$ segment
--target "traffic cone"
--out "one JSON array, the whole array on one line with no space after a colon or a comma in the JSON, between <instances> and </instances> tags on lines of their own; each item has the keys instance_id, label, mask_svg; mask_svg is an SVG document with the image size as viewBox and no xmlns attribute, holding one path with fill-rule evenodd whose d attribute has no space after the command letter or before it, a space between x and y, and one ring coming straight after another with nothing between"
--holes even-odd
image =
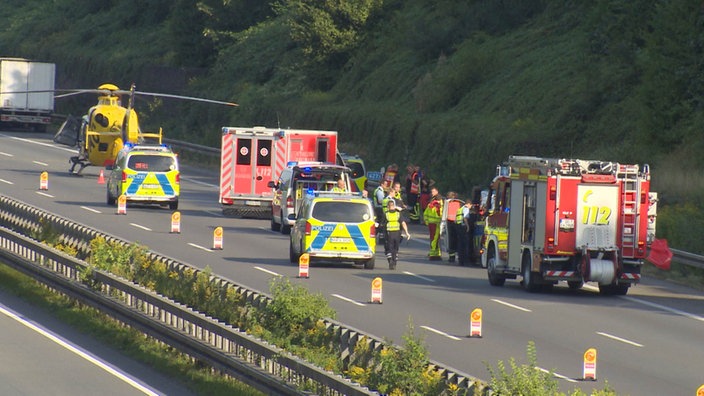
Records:
<instances>
[{"instance_id":1,"label":"traffic cone","mask_svg":"<svg viewBox=\"0 0 704 396\"><path fill-rule=\"evenodd\" d=\"M98 184L105 184L104 172L101 168L98 179Z\"/></svg>"}]
</instances>

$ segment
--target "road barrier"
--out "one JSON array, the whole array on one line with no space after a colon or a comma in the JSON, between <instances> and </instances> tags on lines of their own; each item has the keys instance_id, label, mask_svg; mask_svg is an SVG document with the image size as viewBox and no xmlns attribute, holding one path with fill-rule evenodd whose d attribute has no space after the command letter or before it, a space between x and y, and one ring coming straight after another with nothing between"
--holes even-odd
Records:
<instances>
[{"instance_id":1,"label":"road barrier","mask_svg":"<svg viewBox=\"0 0 704 396\"><path fill-rule=\"evenodd\" d=\"M78 257L89 257L90 240L100 236L111 242L129 245L126 241L4 196L0 195L0 258L14 268L63 293L97 309L229 375L268 393L287 395L312 394L298 389L303 385L317 395L372 395L376 393L343 377L314 366L280 349L256 339L214 318L209 317L133 283L101 271L93 270L93 278L100 287L98 291L83 284L78 277L88 264L29 238L24 235L37 235L47 226L59 235L59 243L76 249ZM369 343L369 350L381 350L385 341L330 319L325 319L326 330L333 335L343 362L348 362L358 342L363 341ZM479 380L467 374L431 361L431 366L443 380L472 395ZM232 288L253 306L260 307L269 303L271 298L260 292L247 289L225 278L211 276L211 280L224 288ZM199 269L153 252L148 252L149 259L162 262L171 271L201 273Z\"/></svg>"}]
</instances>

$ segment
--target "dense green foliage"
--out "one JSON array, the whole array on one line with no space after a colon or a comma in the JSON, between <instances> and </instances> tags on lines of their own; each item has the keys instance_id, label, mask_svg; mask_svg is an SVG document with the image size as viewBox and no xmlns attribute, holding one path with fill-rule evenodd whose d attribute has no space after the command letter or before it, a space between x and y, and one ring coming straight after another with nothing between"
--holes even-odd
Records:
<instances>
[{"instance_id":1,"label":"dense green foliage","mask_svg":"<svg viewBox=\"0 0 704 396\"><path fill-rule=\"evenodd\" d=\"M11 0L0 3L0 13L7 22L0 31L0 54L53 61L59 66L58 87L93 87L108 80L124 87L135 81L139 89L190 94L240 103L236 110L195 103L137 103L147 130L164 125L167 136L218 146L221 125L258 125L339 130L343 149L363 156L372 169L390 163L417 163L426 168L442 188L468 193L474 185L487 185L496 164L510 154L591 158L651 164L654 189L660 192L661 206L690 204L701 210L700 196L704 190L704 141L701 137L703 88L704 8L692 1L598 0L587 2L544 0L437 0L368 0L352 2L313 0L136 0L117 2L102 0ZM83 112L93 98L73 99L58 103L60 112ZM670 239L676 247L702 252L702 247Z\"/></svg>"}]
</instances>

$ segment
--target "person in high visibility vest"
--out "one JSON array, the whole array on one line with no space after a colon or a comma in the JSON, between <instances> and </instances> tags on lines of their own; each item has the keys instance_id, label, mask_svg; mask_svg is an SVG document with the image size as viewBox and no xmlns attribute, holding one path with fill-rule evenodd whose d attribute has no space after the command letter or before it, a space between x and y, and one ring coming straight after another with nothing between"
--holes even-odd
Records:
<instances>
[{"instance_id":1,"label":"person in high visibility vest","mask_svg":"<svg viewBox=\"0 0 704 396\"><path fill-rule=\"evenodd\" d=\"M346 192L347 188L346 190L345 182L343 178L339 178L341 179L338 179L336 185L330 190L333 192L342 193Z\"/></svg>"},{"instance_id":2,"label":"person in high visibility vest","mask_svg":"<svg viewBox=\"0 0 704 396\"><path fill-rule=\"evenodd\" d=\"M393 270L396 268L400 244L402 237L401 229L403 229L408 239L410 239L410 235L407 230L405 221L400 210L396 206L395 200L389 198L388 203L388 209L385 214L386 220L386 238L388 250L387 250L386 255L389 265L389 269Z\"/></svg>"},{"instance_id":3,"label":"person in high visibility vest","mask_svg":"<svg viewBox=\"0 0 704 396\"><path fill-rule=\"evenodd\" d=\"M430 239L430 248L428 256L430 261L441 260L441 253L439 241L440 231L440 223L442 219L442 211L443 201L436 187L432 187L430 190L432 197L423 213L424 220L428 226Z\"/></svg>"},{"instance_id":4,"label":"person in high visibility vest","mask_svg":"<svg viewBox=\"0 0 704 396\"><path fill-rule=\"evenodd\" d=\"M459 232L459 228L455 222L458 209L462 207L462 202L457 197L457 193L450 191L447 194L447 199L444 204L447 206L446 231L447 231L449 262L454 264L458 245Z\"/></svg>"},{"instance_id":5,"label":"person in high visibility vest","mask_svg":"<svg viewBox=\"0 0 704 396\"><path fill-rule=\"evenodd\" d=\"M471 212L473 207L471 200L468 198L463 206L462 206L457 210L455 223L458 229L458 245L457 250L459 266L469 266L473 261L473 242L474 237L473 233L475 220L476 216L471 216Z\"/></svg>"},{"instance_id":6,"label":"person in high visibility vest","mask_svg":"<svg viewBox=\"0 0 704 396\"><path fill-rule=\"evenodd\" d=\"M388 194L390 183L386 180L382 180L379 186L374 190L373 197L373 204L375 212L375 216L377 225L376 229L377 241L377 245L383 244L386 253L387 252L385 226L386 222L385 211L385 200Z\"/></svg>"}]
</instances>

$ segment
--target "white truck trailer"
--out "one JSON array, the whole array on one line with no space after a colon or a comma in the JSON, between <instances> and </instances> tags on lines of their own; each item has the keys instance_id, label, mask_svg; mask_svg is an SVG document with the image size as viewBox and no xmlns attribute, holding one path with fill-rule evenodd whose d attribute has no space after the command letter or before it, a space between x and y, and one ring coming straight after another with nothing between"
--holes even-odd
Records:
<instances>
[{"instance_id":1,"label":"white truck trailer","mask_svg":"<svg viewBox=\"0 0 704 396\"><path fill-rule=\"evenodd\" d=\"M51 121L51 116L54 110L55 68L55 63L37 62L19 58L0 58L0 127L5 128L21 129L45 132Z\"/></svg>"}]
</instances>

